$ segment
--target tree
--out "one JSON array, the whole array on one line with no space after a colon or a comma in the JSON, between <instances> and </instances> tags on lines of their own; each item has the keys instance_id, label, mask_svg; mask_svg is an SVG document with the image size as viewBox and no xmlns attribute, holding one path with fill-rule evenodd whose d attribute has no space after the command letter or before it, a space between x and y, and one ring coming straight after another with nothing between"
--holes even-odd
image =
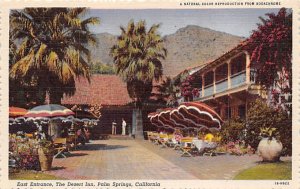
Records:
<instances>
[{"instance_id":1,"label":"tree","mask_svg":"<svg viewBox=\"0 0 300 189\"><path fill-rule=\"evenodd\" d=\"M279 135L279 140L282 142L283 146L284 153L291 155L292 145L292 128L291 119L288 119L288 114L280 109L276 109L269 107L267 103L260 99L258 99L252 103L251 103L250 107L247 112L247 118L246 125L247 133L245 138L245 142L251 146L252 148L257 149L258 143L259 145L260 139L261 129L266 128L275 128Z\"/></svg>"},{"instance_id":2,"label":"tree","mask_svg":"<svg viewBox=\"0 0 300 189\"><path fill-rule=\"evenodd\" d=\"M197 81L196 83L195 77L191 75L188 75L181 84L180 88L181 92L181 95L184 97L185 101L192 101L194 97L199 97L199 90L196 85L199 83Z\"/></svg>"},{"instance_id":3,"label":"tree","mask_svg":"<svg viewBox=\"0 0 300 189\"><path fill-rule=\"evenodd\" d=\"M169 107L175 107L178 105L177 100L176 94L179 90L179 89L174 83L174 79L173 81L170 77L166 77L159 85L155 86L157 88L158 92L158 94L156 95L159 100L165 101L166 105Z\"/></svg>"},{"instance_id":4,"label":"tree","mask_svg":"<svg viewBox=\"0 0 300 189\"><path fill-rule=\"evenodd\" d=\"M236 117L232 119L226 121L222 127L220 133L222 137L221 139L222 143L227 144L230 142L234 142L241 141L244 139L244 133L245 125L244 120L243 120L238 117Z\"/></svg>"},{"instance_id":5,"label":"tree","mask_svg":"<svg viewBox=\"0 0 300 189\"><path fill-rule=\"evenodd\" d=\"M90 52L87 48L88 43L96 44L95 36L89 30L89 25L99 24L99 19L95 17L84 18L84 14L87 12L87 8L27 8L20 10L12 10L10 13L10 31L11 41L19 43L15 56L11 63L10 72L10 79L18 81L23 85L29 86L38 91L44 91L44 94L49 93L50 103L59 103L63 95L72 95L75 91L75 79L78 77L83 77L89 80L90 76L89 68Z\"/></svg>"},{"instance_id":6,"label":"tree","mask_svg":"<svg viewBox=\"0 0 300 189\"><path fill-rule=\"evenodd\" d=\"M251 65L256 71L256 82L261 85L268 89L273 90L273 94L282 93L291 93L292 85L292 17L292 13L284 8L281 8L277 15L273 14L265 14L269 17L266 19L260 18L262 23L258 24L258 29L252 32L252 34L247 41L248 44L246 48L248 49L251 55Z\"/></svg>"},{"instance_id":7,"label":"tree","mask_svg":"<svg viewBox=\"0 0 300 189\"><path fill-rule=\"evenodd\" d=\"M152 25L148 31L146 29L146 21L140 21L136 24L132 19L128 24L127 28L120 27L122 35L118 36L117 43L111 49L110 53L114 60L116 67L116 71L124 80L127 84L128 91L130 96L134 101L137 109L136 114L136 134L138 136L142 136L143 134L142 116L141 111L144 101L150 97L153 85L153 80L157 81L161 78L163 71L161 60L165 59L167 53L162 39L158 32L159 24Z\"/></svg>"},{"instance_id":8,"label":"tree","mask_svg":"<svg viewBox=\"0 0 300 189\"><path fill-rule=\"evenodd\" d=\"M115 69L113 65L109 64L101 63L102 62L97 62L92 64L91 65L91 69L90 69L93 74L115 74Z\"/></svg>"}]
</instances>

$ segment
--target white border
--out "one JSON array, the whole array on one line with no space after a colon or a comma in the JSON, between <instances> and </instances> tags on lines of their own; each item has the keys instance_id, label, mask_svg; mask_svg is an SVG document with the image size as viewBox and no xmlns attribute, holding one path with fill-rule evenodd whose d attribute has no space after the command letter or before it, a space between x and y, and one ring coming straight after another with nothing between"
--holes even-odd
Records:
<instances>
[{"instance_id":1,"label":"white border","mask_svg":"<svg viewBox=\"0 0 300 189\"><path fill-rule=\"evenodd\" d=\"M8 21L9 9L15 8L34 7L89 7L103 9L150 9L184 9L235 8L279 8L284 7L289 8L293 8L293 105L293 142L292 179L288 185L275 185L275 181L271 180L264 181L260 180L254 181L211 180L160 180L161 187L151 187L154 188L203 188L207 189L212 188L262 188L300 188L300 143L299 94L300 96L299 86L300 77L298 74L300 70L298 65L300 61L299 53L300 45L300 35L299 31L300 13L300 0L279 0L281 6L257 6L245 7L229 5L227 6L207 6L203 7L199 6L180 6L180 2L198 2L196 1L191 1L151 0L149 3L144 0L105 0L101 1L93 0L64 0L15 0L0 0L0 41L1 45L0 50L1 54L0 75L0 105L1 109L0 122L0 135L1 139L0 148L0 163L1 167L0 176L0 188L6 189L15 188L21 188L16 186L17 181L12 181L8 180L8 168L7 164L8 160L8 136L8 75ZM237 0L234 2L274 2L267 0ZM228 0L207 0L204 2L233 2ZM46 188L60 188L58 187L43 187ZM137 181L123 181L134 183ZM56 181L46 181L54 183ZM106 180L112 183L114 181Z\"/></svg>"}]
</instances>

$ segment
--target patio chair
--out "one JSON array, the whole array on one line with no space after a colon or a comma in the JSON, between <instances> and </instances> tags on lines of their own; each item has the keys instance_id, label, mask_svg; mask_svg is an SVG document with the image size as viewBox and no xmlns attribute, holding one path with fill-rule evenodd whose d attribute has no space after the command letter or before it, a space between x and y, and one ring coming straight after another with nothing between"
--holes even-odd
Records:
<instances>
[{"instance_id":1,"label":"patio chair","mask_svg":"<svg viewBox=\"0 0 300 189\"><path fill-rule=\"evenodd\" d=\"M171 135L168 135L167 146L169 147L173 147L177 144L179 143L175 140L175 138L173 134L169 134Z\"/></svg>"},{"instance_id":2,"label":"patio chair","mask_svg":"<svg viewBox=\"0 0 300 189\"><path fill-rule=\"evenodd\" d=\"M68 147L73 148L71 149L75 148L76 144L76 135L71 135L69 134L66 140L67 140Z\"/></svg>"},{"instance_id":3,"label":"patio chair","mask_svg":"<svg viewBox=\"0 0 300 189\"><path fill-rule=\"evenodd\" d=\"M168 135L166 134L159 134L158 143L162 145L161 147L163 148L167 147Z\"/></svg>"},{"instance_id":4,"label":"patio chair","mask_svg":"<svg viewBox=\"0 0 300 189\"><path fill-rule=\"evenodd\" d=\"M207 145L207 142L206 142L202 140L197 139L193 139L193 147L194 147L193 151L199 155L203 155L205 149Z\"/></svg>"},{"instance_id":5,"label":"patio chair","mask_svg":"<svg viewBox=\"0 0 300 189\"><path fill-rule=\"evenodd\" d=\"M34 135L31 133L25 133L25 136L32 139L33 137L34 139Z\"/></svg>"},{"instance_id":6,"label":"patio chair","mask_svg":"<svg viewBox=\"0 0 300 189\"><path fill-rule=\"evenodd\" d=\"M181 139L180 144L180 148L182 151L181 157L182 155L182 157L185 156L191 157L193 155L191 154L194 147L193 146L192 141L193 143L193 138L191 137L185 137Z\"/></svg>"},{"instance_id":7,"label":"patio chair","mask_svg":"<svg viewBox=\"0 0 300 189\"><path fill-rule=\"evenodd\" d=\"M64 154L68 149L67 146L67 138L55 138L53 141L53 142L55 149L57 152L54 156L54 158L58 158L56 157L61 156L64 158L68 157Z\"/></svg>"},{"instance_id":8,"label":"patio chair","mask_svg":"<svg viewBox=\"0 0 300 189\"><path fill-rule=\"evenodd\" d=\"M158 145L158 140L159 134L155 132L152 132L150 137L150 141L153 142L153 143Z\"/></svg>"},{"instance_id":9,"label":"patio chair","mask_svg":"<svg viewBox=\"0 0 300 189\"><path fill-rule=\"evenodd\" d=\"M218 146L216 142L208 142L202 153L203 156L207 156L205 155L211 156L215 156L217 155L216 150L217 146Z\"/></svg>"},{"instance_id":10,"label":"patio chair","mask_svg":"<svg viewBox=\"0 0 300 189\"><path fill-rule=\"evenodd\" d=\"M147 136L147 140L150 141L152 140L150 139L152 135L153 132L151 131L145 131Z\"/></svg>"}]
</instances>

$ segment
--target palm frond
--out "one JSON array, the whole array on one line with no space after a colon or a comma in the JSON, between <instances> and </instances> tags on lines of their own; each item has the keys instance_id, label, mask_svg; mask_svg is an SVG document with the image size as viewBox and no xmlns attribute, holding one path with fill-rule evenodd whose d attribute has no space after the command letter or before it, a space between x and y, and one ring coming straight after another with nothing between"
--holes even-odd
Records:
<instances>
[{"instance_id":1,"label":"palm frond","mask_svg":"<svg viewBox=\"0 0 300 189\"><path fill-rule=\"evenodd\" d=\"M31 50L30 53L25 56L18 61L13 65L12 66L10 72L10 77L14 79L16 79L21 78L26 76L30 69L31 68L33 68L34 64L34 59L35 53L34 55L34 50Z\"/></svg>"},{"instance_id":2,"label":"palm frond","mask_svg":"<svg viewBox=\"0 0 300 189\"><path fill-rule=\"evenodd\" d=\"M57 73L60 73L60 70L58 70L62 67L59 67L59 59L57 54L55 53L57 52L51 51L49 55L47 56L46 61L47 67L49 70L49 71Z\"/></svg>"}]
</instances>

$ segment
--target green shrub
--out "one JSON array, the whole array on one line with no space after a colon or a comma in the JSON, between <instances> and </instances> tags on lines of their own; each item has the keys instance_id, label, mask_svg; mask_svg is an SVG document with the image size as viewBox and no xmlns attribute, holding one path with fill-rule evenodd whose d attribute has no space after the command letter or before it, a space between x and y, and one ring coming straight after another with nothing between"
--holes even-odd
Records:
<instances>
[{"instance_id":1,"label":"green shrub","mask_svg":"<svg viewBox=\"0 0 300 189\"><path fill-rule=\"evenodd\" d=\"M278 131L278 139L282 142L283 146L283 155L291 155L292 134L292 130L291 117L288 117L287 113L280 109L274 109L268 106L265 101L258 98L255 102L251 103L251 105L247 112L247 119L246 123L247 133L245 139L246 144L250 144L249 145L256 150L261 138L260 132L261 134L261 129L266 128L276 128L276 131Z\"/></svg>"},{"instance_id":2,"label":"green shrub","mask_svg":"<svg viewBox=\"0 0 300 189\"><path fill-rule=\"evenodd\" d=\"M244 134L245 124L243 120L237 117L226 121L222 127L222 129L220 133L221 137L221 142L224 144L228 144L229 142L233 142L240 141L244 139Z\"/></svg>"}]
</instances>

